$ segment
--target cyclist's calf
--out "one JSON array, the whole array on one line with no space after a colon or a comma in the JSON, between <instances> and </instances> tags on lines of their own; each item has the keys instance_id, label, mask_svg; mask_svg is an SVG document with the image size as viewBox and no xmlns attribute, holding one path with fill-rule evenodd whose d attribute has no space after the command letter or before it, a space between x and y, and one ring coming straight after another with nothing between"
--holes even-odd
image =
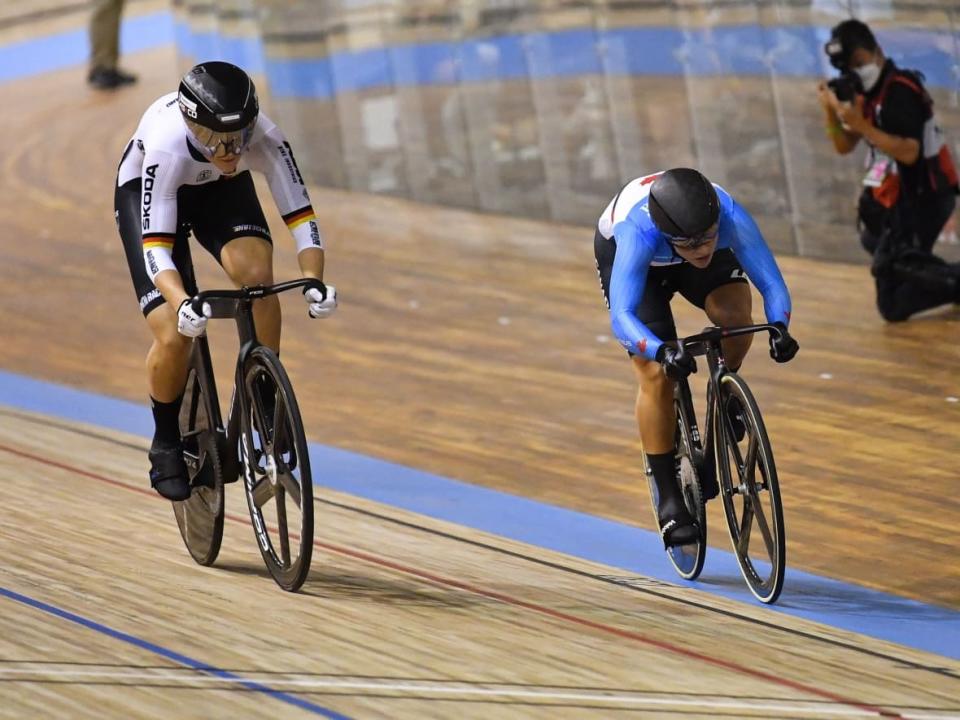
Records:
<instances>
[{"instance_id":1,"label":"cyclist's calf","mask_svg":"<svg viewBox=\"0 0 960 720\"><path fill-rule=\"evenodd\" d=\"M636 402L636 415L639 431L645 452L650 453L664 453L674 450L674 427L675 421L673 399L673 381L666 376L660 363L633 356L633 365L639 384L639 389Z\"/></svg>"},{"instance_id":2,"label":"cyclist's calf","mask_svg":"<svg viewBox=\"0 0 960 720\"><path fill-rule=\"evenodd\" d=\"M191 339L180 334L178 330L176 311L166 302L151 311L147 318L147 322L154 337L153 343L148 353L146 361L150 393L153 398L165 402L171 401L179 396L185 384Z\"/></svg>"}]
</instances>

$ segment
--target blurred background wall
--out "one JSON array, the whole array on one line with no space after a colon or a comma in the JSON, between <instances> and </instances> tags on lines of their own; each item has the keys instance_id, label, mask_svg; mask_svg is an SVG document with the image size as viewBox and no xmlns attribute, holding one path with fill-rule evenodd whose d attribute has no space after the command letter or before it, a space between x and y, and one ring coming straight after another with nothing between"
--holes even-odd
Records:
<instances>
[{"instance_id":1,"label":"blurred background wall","mask_svg":"<svg viewBox=\"0 0 960 720\"><path fill-rule=\"evenodd\" d=\"M731 191L754 214L777 251L827 258L865 260L852 227L864 152L843 158L833 153L816 96L817 80L833 74L821 49L833 24L853 14L871 24L888 56L902 66L923 70L956 158L960 156L960 3L956 0L592 0L179 0L175 5L178 53L184 70L198 60L217 58L237 63L255 73L265 106L291 139L304 171L318 184L529 217L592 225L611 196L629 179L664 167L693 164Z\"/></svg>"}]
</instances>

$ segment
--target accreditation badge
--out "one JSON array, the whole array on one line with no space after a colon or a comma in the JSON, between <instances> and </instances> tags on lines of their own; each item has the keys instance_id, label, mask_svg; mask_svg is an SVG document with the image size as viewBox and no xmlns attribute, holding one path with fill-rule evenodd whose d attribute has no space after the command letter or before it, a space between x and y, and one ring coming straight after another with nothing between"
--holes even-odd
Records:
<instances>
[{"instance_id":1,"label":"accreditation badge","mask_svg":"<svg viewBox=\"0 0 960 720\"><path fill-rule=\"evenodd\" d=\"M868 169L862 181L863 185L869 187L880 187L888 176L895 171L895 163L892 158L883 153L873 149L870 158Z\"/></svg>"}]
</instances>

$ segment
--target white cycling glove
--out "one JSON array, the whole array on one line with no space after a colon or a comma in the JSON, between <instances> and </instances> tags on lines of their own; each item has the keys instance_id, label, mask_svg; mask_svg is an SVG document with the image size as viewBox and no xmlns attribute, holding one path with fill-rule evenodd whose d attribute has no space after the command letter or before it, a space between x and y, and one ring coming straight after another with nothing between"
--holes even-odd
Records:
<instances>
[{"instance_id":1,"label":"white cycling glove","mask_svg":"<svg viewBox=\"0 0 960 720\"><path fill-rule=\"evenodd\" d=\"M209 313L209 305L205 302L203 308L204 314L199 314L195 312L192 306L192 300L188 297L180 305L178 311L178 329L179 333L187 337L195 338L200 336L205 332L207 321L206 313Z\"/></svg>"},{"instance_id":2,"label":"white cycling glove","mask_svg":"<svg viewBox=\"0 0 960 720\"><path fill-rule=\"evenodd\" d=\"M307 289L304 293L305 300L308 304L308 312L311 318L325 318L331 315L337 309L337 301L336 288L332 285L326 285L326 298L324 299L322 292L316 288Z\"/></svg>"}]
</instances>

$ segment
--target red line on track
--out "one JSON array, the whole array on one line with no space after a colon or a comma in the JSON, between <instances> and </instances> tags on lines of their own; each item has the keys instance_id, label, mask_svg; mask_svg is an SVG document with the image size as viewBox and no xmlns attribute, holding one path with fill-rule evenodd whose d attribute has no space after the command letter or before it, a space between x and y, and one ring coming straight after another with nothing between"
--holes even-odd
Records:
<instances>
[{"instance_id":1,"label":"red line on track","mask_svg":"<svg viewBox=\"0 0 960 720\"><path fill-rule=\"evenodd\" d=\"M313 546L425 580L438 585L455 588L572 624L592 629L601 633L633 641L678 655L710 664L717 667L785 687L888 718L904 718L900 713L850 699L832 692L688 649L672 643L648 637L642 634L567 613L454 579L441 576L358 550L314 540ZM137 487L69 465L0 444L0 450L21 457L162 501L152 490ZM251 526L249 517L225 513L225 517L232 521Z\"/></svg>"}]
</instances>

